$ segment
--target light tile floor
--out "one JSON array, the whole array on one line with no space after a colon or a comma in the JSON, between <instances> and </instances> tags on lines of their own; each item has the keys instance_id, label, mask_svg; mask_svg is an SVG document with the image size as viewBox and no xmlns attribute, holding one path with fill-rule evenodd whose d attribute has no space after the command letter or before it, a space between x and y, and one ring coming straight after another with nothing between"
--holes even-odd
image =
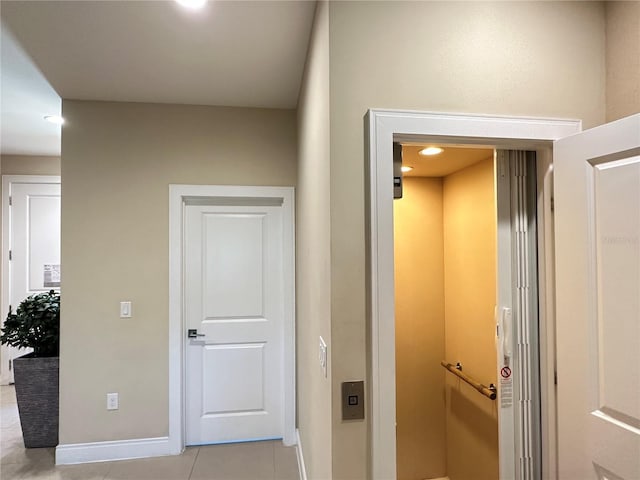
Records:
<instances>
[{"instance_id":1,"label":"light tile floor","mask_svg":"<svg viewBox=\"0 0 640 480\"><path fill-rule=\"evenodd\" d=\"M299 480L299 475L295 447L284 447L280 441L271 441L196 447L187 448L183 455L143 459L64 466L54 466L54 448L30 449L24 448L13 386L1 386L0 391L0 479L7 480L192 480Z\"/></svg>"}]
</instances>

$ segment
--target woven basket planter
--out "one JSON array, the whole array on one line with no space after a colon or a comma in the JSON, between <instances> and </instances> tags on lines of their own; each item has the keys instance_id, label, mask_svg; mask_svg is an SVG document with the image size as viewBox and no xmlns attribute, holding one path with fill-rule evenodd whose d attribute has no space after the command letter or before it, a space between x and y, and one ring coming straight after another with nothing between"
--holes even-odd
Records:
<instances>
[{"instance_id":1,"label":"woven basket planter","mask_svg":"<svg viewBox=\"0 0 640 480\"><path fill-rule=\"evenodd\" d=\"M32 358L29 354L13 360L14 377L17 401L25 448L55 447L58 443L59 393L59 357Z\"/></svg>"}]
</instances>

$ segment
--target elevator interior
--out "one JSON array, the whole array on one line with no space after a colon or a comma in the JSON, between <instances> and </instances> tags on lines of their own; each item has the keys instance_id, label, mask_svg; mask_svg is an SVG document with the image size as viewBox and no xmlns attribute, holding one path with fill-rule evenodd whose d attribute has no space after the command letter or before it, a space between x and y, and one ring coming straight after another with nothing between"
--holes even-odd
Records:
<instances>
[{"instance_id":1,"label":"elevator interior","mask_svg":"<svg viewBox=\"0 0 640 480\"><path fill-rule=\"evenodd\" d=\"M495 320L496 290L496 197L494 149L441 146L444 151L431 155L420 154L428 145L402 145L402 166L413 168L403 173L401 198L394 200L394 226L396 366L397 476L398 480L417 480L443 478L454 480L496 480L498 476L498 402L485 396L442 366L441 362L459 364L463 373L488 387L497 384L497 369Z\"/></svg>"}]
</instances>

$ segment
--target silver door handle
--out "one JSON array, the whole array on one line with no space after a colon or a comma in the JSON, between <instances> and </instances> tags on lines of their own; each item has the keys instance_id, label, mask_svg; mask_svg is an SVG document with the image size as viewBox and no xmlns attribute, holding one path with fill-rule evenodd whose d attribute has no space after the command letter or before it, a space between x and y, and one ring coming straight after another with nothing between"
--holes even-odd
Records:
<instances>
[{"instance_id":1,"label":"silver door handle","mask_svg":"<svg viewBox=\"0 0 640 480\"><path fill-rule=\"evenodd\" d=\"M203 337L206 335L197 332L197 329L189 329L188 328L187 333L188 338L192 338Z\"/></svg>"}]
</instances>

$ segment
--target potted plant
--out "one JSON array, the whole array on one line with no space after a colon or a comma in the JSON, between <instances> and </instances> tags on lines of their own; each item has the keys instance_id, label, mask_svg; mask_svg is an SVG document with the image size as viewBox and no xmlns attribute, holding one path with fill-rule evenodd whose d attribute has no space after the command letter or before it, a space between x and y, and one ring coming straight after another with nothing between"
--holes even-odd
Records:
<instances>
[{"instance_id":1,"label":"potted plant","mask_svg":"<svg viewBox=\"0 0 640 480\"><path fill-rule=\"evenodd\" d=\"M14 313L10 309L0 337L0 343L19 348L32 348L32 352L13 360L14 377L17 401L25 448L48 447L56 446L58 442L59 342L60 316L60 294L52 290L48 292L32 295L25 299Z\"/></svg>"}]
</instances>

